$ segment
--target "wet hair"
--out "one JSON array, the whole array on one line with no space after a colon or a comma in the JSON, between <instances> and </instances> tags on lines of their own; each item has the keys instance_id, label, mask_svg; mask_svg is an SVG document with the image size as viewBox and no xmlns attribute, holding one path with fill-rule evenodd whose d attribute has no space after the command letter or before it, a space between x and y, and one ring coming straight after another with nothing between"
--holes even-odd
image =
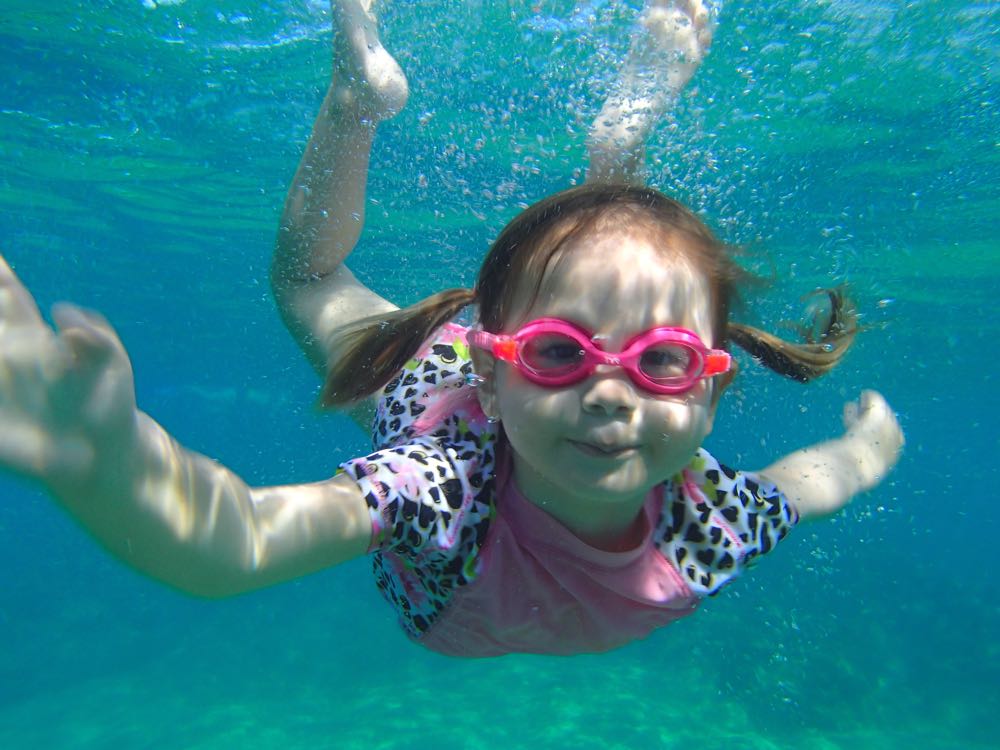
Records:
<instances>
[{"instance_id":1,"label":"wet hair","mask_svg":"<svg viewBox=\"0 0 1000 750\"><path fill-rule=\"evenodd\" d=\"M558 256L579 238L609 232L641 234L675 258L689 262L709 280L714 346L727 348L729 341L738 345L771 370L803 383L826 373L840 361L858 331L856 310L841 288L818 291L830 300L827 306L816 306L803 343L792 343L760 329L728 320L740 287L754 278L733 260L731 249L719 241L697 216L681 204L651 188L609 184L587 184L557 193L525 209L502 230L483 261L474 289L448 289L406 308L358 320L338 333L331 343L329 372L321 397L322 406L345 406L378 391L395 376L433 333L467 306L477 304L479 323L485 331L501 332L523 290L530 290L529 302L535 300L546 273Z\"/></svg>"}]
</instances>

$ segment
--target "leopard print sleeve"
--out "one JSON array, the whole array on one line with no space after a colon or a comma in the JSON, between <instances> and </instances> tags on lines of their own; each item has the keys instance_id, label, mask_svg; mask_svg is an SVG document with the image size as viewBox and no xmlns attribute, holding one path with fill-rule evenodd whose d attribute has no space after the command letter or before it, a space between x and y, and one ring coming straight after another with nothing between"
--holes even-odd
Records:
<instances>
[{"instance_id":1,"label":"leopard print sleeve","mask_svg":"<svg viewBox=\"0 0 1000 750\"><path fill-rule=\"evenodd\" d=\"M463 327L450 324L442 329L385 389L377 409L373 430L374 454L346 462L340 468L355 480L368 506L373 532L370 547L377 586L396 610L405 629L415 638L424 633L444 610L454 592L476 579L480 566L479 555L494 513L494 478L496 429L486 421L466 376L472 372Z\"/></svg>"},{"instance_id":2,"label":"leopard print sleeve","mask_svg":"<svg viewBox=\"0 0 1000 750\"><path fill-rule=\"evenodd\" d=\"M340 467L356 480L369 507L373 528L371 549L388 550L413 559L431 546L441 550L452 549L458 529L470 520L465 515L476 512L474 500L485 500L483 489L492 472L495 432L478 410L469 407L477 401L466 380L472 369L465 336L467 328L448 323L429 340L394 380L387 385L377 406L373 430L374 454L348 462Z\"/></svg>"},{"instance_id":3,"label":"leopard print sleeve","mask_svg":"<svg viewBox=\"0 0 1000 750\"><path fill-rule=\"evenodd\" d=\"M692 591L700 596L711 596L736 577L755 558L770 551L798 521L797 511L776 486L750 473L738 472L723 465L701 448L686 469L669 483L657 532L658 545L665 557L675 565Z\"/></svg>"},{"instance_id":4,"label":"leopard print sleeve","mask_svg":"<svg viewBox=\"0 0 1000 750\"><path fill-rule=\"evenodd\" d=\"M404 445L387 448L365 457L346 462L341 468L357 482L368 507L373 527L370 550L391 551L412 561L423 559L430 564L434 555L447 557L456 552L464 527L474 527L480 518L491 511L477 502L492 475L491 466L484 463L488 455L468 444L456 443L444 444L435 438L424 435Z\"/></svg>"}]
</instances>

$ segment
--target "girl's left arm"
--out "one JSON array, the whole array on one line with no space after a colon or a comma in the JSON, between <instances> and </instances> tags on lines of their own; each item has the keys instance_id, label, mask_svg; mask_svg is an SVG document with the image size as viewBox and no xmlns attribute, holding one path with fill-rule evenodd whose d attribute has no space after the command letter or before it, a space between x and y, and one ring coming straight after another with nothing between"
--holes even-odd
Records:
<instances>
[{"instance_id":1,"label":"girl's left arm","mask_svg":"<svg viewBox=\"0 0 1000 750\"><path fill-rule=\"evenodd\" d=\"M847 403L844 413L845 432L842 437L802 449L784 457L759 473L774 483L794 506L803 520L826 517L840 510L857 494L879 484L898 459L904 440L896 415L883 397L875 391L864 391L857 402Z\"/></svg>"}]
</instances>

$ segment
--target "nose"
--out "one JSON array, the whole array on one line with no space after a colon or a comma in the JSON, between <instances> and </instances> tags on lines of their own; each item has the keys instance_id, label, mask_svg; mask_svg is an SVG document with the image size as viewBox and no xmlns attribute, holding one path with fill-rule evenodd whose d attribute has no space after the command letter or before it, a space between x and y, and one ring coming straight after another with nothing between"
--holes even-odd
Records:
<instances>
[{"instance_id":1,"label":"nose","mask_svg":"<svg viewBox=\"0 0 1000 750\"><path fill-rule=\"evenodd\" d=\"M597 415L616 416L629 414L635 410L638 404L638 397L631 381L621 368L613 366L598 366L595 370L584 382L584 390L582 398L582 406L585 412Z\"/></svg>"}]
</instances>

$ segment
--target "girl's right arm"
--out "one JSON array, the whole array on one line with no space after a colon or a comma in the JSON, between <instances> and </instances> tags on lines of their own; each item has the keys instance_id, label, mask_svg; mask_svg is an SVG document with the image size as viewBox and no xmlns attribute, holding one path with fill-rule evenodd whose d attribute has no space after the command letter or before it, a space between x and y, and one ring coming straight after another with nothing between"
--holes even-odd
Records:
<instances>
[{"instance_id":1,"label":"girl's right arm","mask_svg":"<svg viewBox=\"0 0 1000 750\"><path fill-rule=\"evenodd\" d=\"M344 474L316 484L253 489L217 462L183 448L154 421L136 408L132 373L127 354L111 327L98 316L67 305L55 309L56 332L41 319L32 297L0 257L0 465L42 483L58 502L108 549L134 568L187 592L204 596L226 596L303 575L366 553L372 526L358 486Z\"/></svg>"}]
</instances>

